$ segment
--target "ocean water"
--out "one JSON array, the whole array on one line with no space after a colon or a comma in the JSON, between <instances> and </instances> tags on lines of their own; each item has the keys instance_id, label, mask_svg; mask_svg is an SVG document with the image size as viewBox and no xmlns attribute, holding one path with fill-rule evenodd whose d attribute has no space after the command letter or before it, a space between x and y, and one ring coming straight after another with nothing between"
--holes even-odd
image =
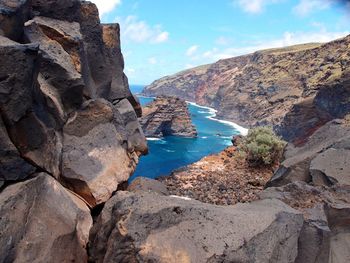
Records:
<instances>
[{"instance_id":1,"label":"ocean water","mask_svg":"<svg viewBox=\"0 0 350 263\"><path fill-rule=\"evenodd\" d=\"M215 118L215 110L207 107L202 107L192 103L188 103L189 108L193 122L197 129L198 134L198 138L188 138L173 136L169 136L162 138L148 138L149 154L140 158L140 161L134 174L130 181L139 176L154 178L168 175L174 170L197 161L207 155L220 152L231 144L231 139L233 135L246 132L246 130L229 122L217 120ZM141 104L145 105L151 102L153 98L139 96ZM136 93L135 88L131 90Z\"/></svg>"}]
</instances>

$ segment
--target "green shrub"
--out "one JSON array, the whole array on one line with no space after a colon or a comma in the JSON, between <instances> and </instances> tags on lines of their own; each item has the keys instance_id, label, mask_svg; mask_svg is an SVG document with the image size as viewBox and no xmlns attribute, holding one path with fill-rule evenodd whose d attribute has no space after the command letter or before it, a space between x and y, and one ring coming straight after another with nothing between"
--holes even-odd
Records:
<instances>
[{"instance_id":1,"label":"green shrub","mask_svg":"<svg viewBox=\"0 0 350 263\"><path fill-rule=\"evenodd\" d=\"M286 142L282 140L273 132L272 128L266 127L258 127L250 130L247 136L243 139L239 145L239 149L240 153L244 156L251 166L261 166L259 165L269 166L279 162L280 158L281 159Z\"/></svg>"}]
</instances>

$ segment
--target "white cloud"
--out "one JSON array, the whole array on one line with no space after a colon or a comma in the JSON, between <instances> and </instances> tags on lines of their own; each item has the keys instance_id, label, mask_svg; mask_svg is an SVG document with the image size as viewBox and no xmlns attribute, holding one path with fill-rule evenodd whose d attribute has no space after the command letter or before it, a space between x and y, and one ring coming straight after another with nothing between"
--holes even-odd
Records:
<instances>
[{"instance_id":1,"label":"white cloud","mask_svg":"<svg viewBox=\"0 0 350 263\"><path fill-rule=\"evenodd\" d=\"M99 13L101 17L105 14L106 14L114 10L117 6L121 4L121 0L107 0L109 1L103 0L89 0L94 3L95 3L99 10Z\"/></svg>"},{"instance_id":2,"label":"white cloud","mask_svg":"<svg viewBox=\"0 0 350 263\"><path fill-rule=\"evenodd\" d=\"M155 57L150 57L148 60L149 64L155 65L155 63L156 65L158 61L157 60Z\"/></svg>"},{"instance_id":3,"label":"white cloud","mask_svg":"<svg viewBox=\"0 0 350 263\"><path fill-rule=\"evenodd\" d=\"M189 47L186 52L186 56L189 56L190 57L194 55L197 51L199 47L198 45L194 45L190 47Z\"/></svg>"},{"instance_id":4,"label":"white cloud","mask_svg":"<svg viewBox=\"0 0 350 263\"><path fill-rule=\"evenodd\" d=\"M122 37L125 42L129 42L128 41L140 43L147 42L156 44L157 43L161 43L167 41L169 37L169 33L167 31L163 31L161 25L152 26L146 23L145 21L139 20L139 18L135 16L127 16L125 19L121 18L116 18L116 22L120 23Z\"/></svg>"},{"instance_id":5,"label":"white cloud","mask_svg":"<svg viewBox=\"0 0 350 263\"><path fill-rule=\"evenodd\" d=\"M159 33L154 40L155 43L161 43L167 41L169 37L169 33L165 31L160 33Z\"/></svg>"},{"instance_id":6,"label":"white cloud","mask_svg":"<svg viewBox=\"0 0 350 263\"><path fill-rule=\"evenodd\" d=\"M334 1L335 0L300 0L298 4L293 8L293 11L296 15L301 16L305 16L315 11L327 9L331 6Z\"/></svg>"},{"instance_id":7,"label":"white cloud","mask_svg":"<svg viewBox=\"0 0 350 263\"><path fill-rule=\"evenodd\" d=\"M234 3L238 4L245 12L255 14L261 13L266 5L277 3L281 1L282 0L234 0Z\"/></svg>"},{"instance_id":8,"label":"white cloud","mask_svg":"<svg viewBox=\"0 0 350 263\"><path fill-rule=\"evenodd\" d=\"M285 32L281 38L264 41L259 41L243 47L237 47L222 49L214 48L205 52L202 54L203 62L204 63L210 62L241 55L251 53L256 51L265 49L282 47L299 44L305 43L316 42L328 42L333 40L339 38L343 37L349 34L349 32L330 32L322 30L318 32Z\"/></svg>"}]
</instances>

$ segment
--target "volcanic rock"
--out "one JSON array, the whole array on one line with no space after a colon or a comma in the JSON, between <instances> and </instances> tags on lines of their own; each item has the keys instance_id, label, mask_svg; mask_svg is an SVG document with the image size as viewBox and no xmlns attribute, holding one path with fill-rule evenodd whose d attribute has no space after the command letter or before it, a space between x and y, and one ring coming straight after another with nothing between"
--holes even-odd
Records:
<instances>
[{"instance_id":1,"label":"volcanic rock","mask_svg":"<svg viewBox=\"0 0 350 263\"><path fill-rule=\"evenodd\" d=\"M1 78L0 87L1 96L0 101L0 108L2 117L10 138L22 156L57 178L59 175L60 155L62 146L59 134L53 129L53 125L48 114L45 110L46 105L40 103L41 95L37 87L36 82L38 71L38 45L32 44L22 45L2 37L0 37L0 55L5 61L0 68L0 74Z\"/></svg>"},{"instance_id":2,"label":"volcanic rock","mask_svg":"<svg viewBox=\"0 0 350 263\"><path fill-rule=\"evenodd\" d=\"M349 240L350 236L348 227L350 218L350 190L349 186L341 186L337 185L330 187L317 187L311 186L304 182L296 182L280 187L272 187L267 189L259 195L263 199L278 199L303 213L305 221L299 240L298 257L296 261L301 263L324 262L347 262L350 257L349 250Z\"/></svg>"},{"instance_id":3,"label":"volcanic rock","mask_svg":"<svg viewBox=\"0 0 350 263\"><path fill-rule=\"evenodd\" d=\"M0 55L4 62L0 68L0 111L3 124L1 138L4 143L3 155L11 152L8 160L2 159L1 179L12 180L22 180L36 169L47 172L68 187L85 197L91 206L106 201L117 188L119 183L126 181L135 168L139 155L147 153L146 140L139 126L134 107L140 115L140 104L132 95L123 71L124 65L120 48L119 25L106 25L104 35L96 6L90 2L80 1L4 1L5 5L15 8L20 3L33 9L32 15L24 20L19 31L25 33L20 40L29 44L21 44L0 35ZM16 170L10 162L24 165ZM111 101L104 101L98 98L99 95ZM95 120L95 116L103 115L107 115ZM79 164L79 160L83 160L84 168ZM124 99L128 99L132 105L125 103ZM119 97L114 97L113 93L118 93ZM119 105L115 109L112 102ZM19 151L17 156L15 148Z\"/></svg>"},{"instance_id":4,"label":"volcanic rock","mask_svg":"<svg viewBox=\"0 0 350 263\"><path fill-rule=\"evenodd\" d=\"M146 136L155 137L159 137L171 135L189 137L197 137L196 127L191 123L191 117L187 105L185 101L175 97L171 97L161 96L163 97L158 97L150 104L143 108L143 115L141 119L141 125Z\"/></svg>"},{"instance_id":5,"label":"volcanic rock","mask_svg":"<svg viewBox=\"0 0 350 263\"><path fill-rule=\"evenodd\" d=\"M81 69L80 53L82 48L82 38L80 32L80 28L78 23L69 23L65 21L56 20L42 17L35 17L33 20L26 22L25 33L28 40L40 44L41 58L40 77L39 81L42 92L47 96L50 103L55 109L53 110L60 115L55 118L61 118L61 122L67 121L64 113L68 114L82 106L84 83L80 73Z\"/></svg>"},{"instance_id":6,"label":"volcanic rock","mask_svg":"<svg viewBox=\"0 0 350 263\"><path fill-rule=\"evenodd\" d=\"M316 131L303 146L297 147L289 143L284 154L285 159L279 168L271 179L267 184L268 187L275 186L281 186L292 182L299 181L312 182L317 185L332 185L337 183L349 185L350 158L349 154L350 144L350 126L347 120L335 120L328 123Z\"/></svg>"},{"instance_id":7,"label":"volcanic rock","mask_svg":"<svg viewBox=\"0 0 350 263\"><path fill-rule=\"evenodd\" d=\"M24 182L9 186L2 191L0 195L0 253L2 262L87 262L87 257L86 246L88 241L89 231L92 225L92 220L89 209L82 200L69 192L50 176L46 174L39 174L33 179Z\"/></svg>"},{"instance_id":8,"label":"volcanic rock","mask_svg":"<svg viewBox=\"0 0 350 263\"><path fill-rule=\"evenodd\" d=\"M62 175L73 191L84 197L87 202L92 206L105 202L109 199L114 191L118 188L118 184L127 181L135 168L138 159L136 154L130 155L123 144L124 142L122 135L118 133L117 129L113 123L114 115L112 105L103 99L86 101L81 109L73 114L67 122L63 130L64 136L63 141L62 166Z\"/></svg>"},{"instance_id":9,"label":"volcanic rock","mask_svg":"<svg viewBox=\"0 0 350 263\"><path fill-rule=\"evenodd\" d=\"M137 192L141 191L146 192L152 192L157 193L163 195L169 195L169 192L164 184L159 181L152 179L144 177L138 177L134 180L133 180L131 184L127 187L127 191L133 192Z\"/></svg>"},{"instance_id":10,"label":"volcanic rock","mask_svg":"<svg viewBox=\"0 0 350 263\"><path fill-rule=\"evenodd\" d=\"M95 262L223 262L294 262L297 256L297 242L303 223L302 215L279 201L275 200L263 201L250 204L241 204L231 207L223 207L205 204L195 201L188 201L173 197L165 197L157 194L141 193L118 192L115 196L107 202L91 232L89 245L90 259Z\"/></svg>"},{"instance_id":11,"label":"volcanic rock","mask_svg":"<svg viewBox=\"0 0 350 263\"><path fill-rule=\"evenodd\" d=\"M5 127L0 117L0 139L1 137L0 144L0 182L21 180L33 173L36 169L31 165L23 159L21 157L18 151L9 138Z\"/></svg>"},{"instance_id":12,"label":"volcanic rock","mask_svg":"<svg viewBox=\"0 0 350 263\"><path fill-rule=\"evenodd\" d=\"M118 111L122 118L123 122L121 126L124 126L126 130L126 134L128 142L128 147L131 151L135 151L144 154L148 154L148 148L146 139L134 109L128 99L124 99L114 105L114 108Z\"/></svg>"},{"instance_id":13,"label":"volcanic rock","mask_svg":"<svg viewBox=\"0 0 350 263\"><path fill-rule=\"evenodd\" d=\"M2 0L0 3L0 35L4 36L15 41L19 41L22 37L23 33L23 26L25 21L29 20L31 13L31 2L27 0Z\"/></svg>"}]
</instances>

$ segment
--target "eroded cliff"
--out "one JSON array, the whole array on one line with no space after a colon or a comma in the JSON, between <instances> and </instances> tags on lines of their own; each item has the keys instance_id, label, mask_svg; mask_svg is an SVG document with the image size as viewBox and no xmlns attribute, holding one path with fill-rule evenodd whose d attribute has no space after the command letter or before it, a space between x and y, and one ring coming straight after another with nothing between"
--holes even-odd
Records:
<instances>
[{"instance_id":1,"label":"eroded cliff","mask_svg":"<svg viewBox=\"0 0 350 263\"><path fill-rule=\"evenodd\" d=\"M331 119L344 117L350 108L349 101L343 100L345 94L349 94L349 74L350 56L349 52L350 36L324 44L307 44L277 49L259 51L248 55L222 60L210 65L207 65L184 71L172 76L166 77L156 81L144 89L143 94L151 96L166 94L178 96L185 99L216 108L220 118L231 120L243 126L250 127L258 125L272 125L286 140L298 142Z\"/></svg>"},{"instance_id":2,"label":"eroded cliff","mask_svg":"<svg viewBox=\"0 0 350 263\"><path fill-rule=\"evenodd\" d=\"M143 115L140 122L144 132L146 136L157 137L169 136L170 135L188 137L197 137L197 132L195 126L193 125L187 104L185 101L176 97L163 96L159 96L152 102L148 105L143 108Z\"/></svg>"}]
</instances>

